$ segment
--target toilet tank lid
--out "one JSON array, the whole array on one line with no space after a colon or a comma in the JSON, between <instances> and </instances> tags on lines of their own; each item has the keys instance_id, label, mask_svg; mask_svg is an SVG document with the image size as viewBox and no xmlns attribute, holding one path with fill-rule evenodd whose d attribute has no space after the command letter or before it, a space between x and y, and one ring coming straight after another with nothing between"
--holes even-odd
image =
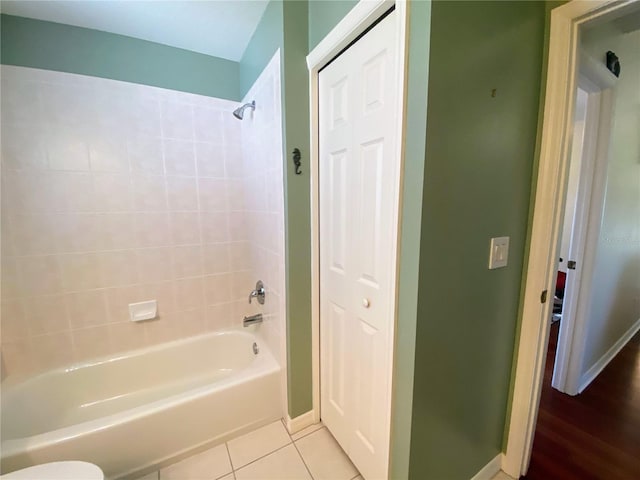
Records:
<instances>
[{"instance_id":1,"label":"toilet tank lid","mask_svg":"<svg viewBox=\"0 0 640 480\"><path fill-rule=\"evenodd\" d=\"M38 465L15 471L1 476L1 480L32 480L36 478L40 480L103 480L104 476L102 470L97 466L88 462L76 461L61 461Z\"/></svg>"}]
</instances>

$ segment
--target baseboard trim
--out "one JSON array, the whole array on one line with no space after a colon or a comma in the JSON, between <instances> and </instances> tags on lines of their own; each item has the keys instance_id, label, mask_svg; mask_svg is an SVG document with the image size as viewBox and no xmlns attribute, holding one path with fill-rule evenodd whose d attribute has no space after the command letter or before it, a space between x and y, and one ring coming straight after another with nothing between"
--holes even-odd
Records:
<instances>
[{"instance_id":1,"label":"baseboard trim","mask_svg":"<svg viewBox=\"0 0 640 480\"><path fill-rule=\"evenodd\" d=\"M640 329L640 318L631 327L582 377L578 393L580 393L589 386L594 379L601 373L608 364L622 349Z\"/></svg>"},{"instance_id":2,"label":"baseboard trim","mask_svg":"<svg viewBox=\"0 0 640 480\"><path fill-rule=\"evenodd\" d=\"M502 459L503 455L500 453L481 469L471 480L489 480L493 478L501 469Z\"/></svg>"},{"instance_id":3,"label":"baseboard trim","mask_svg":"<svg viewBox=\"0 0 640 480\"><path fill-rule=\"evenodd\" d=\"M313 409L307 412L292 419L292 418L287 415L286 420L286 427L289 433L292 434L296 433L301 430L318 422L319 418L316 417L316 413Z\"/></svg>"}]
</instances>

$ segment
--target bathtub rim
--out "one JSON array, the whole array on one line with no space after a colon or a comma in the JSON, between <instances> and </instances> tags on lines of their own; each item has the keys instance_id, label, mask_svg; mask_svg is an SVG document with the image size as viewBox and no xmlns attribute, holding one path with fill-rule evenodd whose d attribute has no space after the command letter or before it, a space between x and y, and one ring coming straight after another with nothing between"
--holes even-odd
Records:
<instances>
[{"instance_id":1,"label":"bathtub rim","mask_svg":"<svg viewBox=\"0 0 640 480\"><path fill-rule=\"evenodd\" d=\"M254 333L240 330L227 330L189 337L128 352L125 352L129 355L120 355L116 358L129 358L134 353L141 354L145 352L163 349L173 345L187 343L200 339L238 333L260 341L260 350L257 361L253 361L250 365L229 376L212 383L193 388L125 410L101 417L29 436L2 440L0 444L1 448L0 461L22 453L26 451L40 449L52 444L69 440L125 423L134 419L151 416L176 404L200 398L217 391L227 390L252 379L263 377L283 370L264 341ZM60 367L29 378L28 382L52 373L65 374L68 370L64 367ZM87 367L104 364L106 360L102 359L81 363Z\"/></svg>"},{"instance_id":2,"label":"bathtub rim","mask_svg":"<svg viewBox=\"0 0 640 480\"><path fill-rule=\"evenodd\" d=\"M37 372L33 374L23 374L9 375L0 382L0 390L16 388L30 383L34 383L43 377L58 374L64 374L90 367L102 365L136 356L139 356L182 344L191 343L198 339L211 337L226 336L232 334L238 334L251 337L259 341L260 353L264 347L273 355L270 351L266 342L254 332L237 329L227 329L217 331L198 334L126 351L104 355L91 359L70 363L47 370Z\"/></svg>"}]
</instances>

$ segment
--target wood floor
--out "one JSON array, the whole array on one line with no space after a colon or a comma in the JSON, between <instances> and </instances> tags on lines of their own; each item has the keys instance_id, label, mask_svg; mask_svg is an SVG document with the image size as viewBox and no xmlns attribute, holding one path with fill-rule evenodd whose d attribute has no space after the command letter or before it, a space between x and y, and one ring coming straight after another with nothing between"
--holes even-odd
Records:
<instances>
[{"instance_id":1,"label":"wood floor","mask_svg":"<svg viewBox=\"0 0 640 480\"><path fill-rule=\"evenodd\" d=\"M559 325L558 321L552 327L543 388L530 468L525 478L529 480L635 480L640 479L640 331L636 335L582 394L572 397L561 393L551 387L551 382Z\"/></svg>"}]
</instances>

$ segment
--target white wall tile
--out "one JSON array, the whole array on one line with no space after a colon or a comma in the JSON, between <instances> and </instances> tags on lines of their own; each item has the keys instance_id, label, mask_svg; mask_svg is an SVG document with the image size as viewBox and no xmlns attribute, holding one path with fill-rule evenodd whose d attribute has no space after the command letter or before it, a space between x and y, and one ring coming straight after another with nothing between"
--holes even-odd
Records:
<instances>
[{"instance_id":1,"label":"white wall tile","mask_svg":"<svg viewBox=\"0 0 640 480\"><path fill-rule=\"evenodd\" d=\"M95 211L114 212L127 212L132 210L132 196L130 176L122 174L107 174L99 173L93 175L93 195Z\"/></svg>"},{"instance_id":2,"label":"white wall tile","mask_svg":"<svg viewBox=\"0 0 640 480\"><path fill-rule=\"evenodd\" d=\"M218 110L202 106L194 106L194 117L195 139L199 141L209 142L217 144L223 144L223 122L222 118L223 112Z\"/></svg>"},{"instance_id":3,"label":"white wall tile","mask_svg":"<svg viewBox=\"0 0 640 480\"><path fill-rule=\"evenodd\" d=\"M2 354L9 373L36 371L64 363L143 346L212 330L239 327L243 315L260 312L258 304L247 305L246 297L257 279L254 265L266 222L248 208L278 213L282 182L268 181L264 176L282 166L265 164L264 148L279 148L279 120L264 122L270 108L265 99L258 98L261 115L247 115L242 123L230 115L239 103L104 79L19 67L3 66L2 123L2 273L3 325ZM159 319L139 325L129 321L128 304L157 298L159 305ZM264 313L273 317L275 310L269 304ZM248 141L253 151L242 147Z\"/></svg>"},{"instance_id":4,"label":"white wall tile","mask_svg":"<svg viewBox=\"0 0 640 480\"><path fill-rule=\"evenodd\" d=\"M109 320L108 316L105 290L99 289L97 290L82 291L68 294L66 298L67 309L69 317L69 322L72 330L87 327L106 324Z\"/></svg>"},{"instance_id":5,"label":"white wall tile","mask_svg":"<svg viewBox=\"0 0 640 480\"><path fill-rule=\"evenodd\" d=\"M32 257L22 257L18 259L18 266L20 277L19 287L21 295L34 296L62 293L64 289L63 277L61 268L57 256L34 256Z\"/></svg>"},{"instance_id":6,"label":"white wall tile","mask_svg":"<svg viewBox=\"0 0 640 480\"><path fill-rule=\"evenodd\" d=\"M66 303L66 299L64 295L53 295L49 296L39 296L27 299L24 303L26 323L28 325L31 335L35 336L60 332L69 330L70 326Z\"/></svg>"},{"instance_id":7,"label":"white wall tile","mask_svg":"<svg viewBox=\"0 0 640 480\"><path fill-rule=\"evenodd\" d=\"M173 268L172 277L178 279L188 277L198 277L203 275L203 265L202 246L198 244L196 245L176 246L172 248L172 264Z\"/></svg>"},{"instance_id":8,"label":"white wall tile","mask_svg":"<svg viewBox=\"0 0 640 480\"><path fill-rule=\"evenodd\" d=\"M192 278L178 279L173 283L175 284L176 302L177 310L181 311L199 308L201 308L205 306L203 285L204 286L203 278L200 277Z\"/></svg>"},{"instance_id":9,"label":"white wall tile","mask_svg":"<svg viewBox=\"0 0 640 480\"><path fill-rule=\"evenodd\" d=\"M188 104L168 101L162 101L161 106L161 115L162 135L166 138L188 140L193 140L193 117L192 106Z\"/></svg>"},{"instance_id":10,"label":"white wall tile","mask_svg":"<svg viewBox=\"0 0 640 480\"><path fill-rule=\"evenodd\" d=\"M142 289L140 285L130 285L132 286L118 287L105 289L105 293L107 304L107 309L109 316L109 322L113 323L120 322L129 322L129 316L128 304L139 302L145 300L142 293ZM119 342L120 336L114 336L115 344Z\"/></svg>"},{"instance_id":11,"label":"white wall tile","mask_svg":"<svg viewBox=\"0 0 640 480\"><path fill-rule=\"evenodd\" d=\"M23 305L23 301L20 299L9 299L1 301L0 305L0 310L4 318L2 326L2 336L3 340L14 340L26 337L29 335L28 325L25 320L25 315Z\"/></svg>"},{"instance_id":12,"label":"white wall tile","mask_svg":"<svg viewBox=\"0 0 640 480\"><path fill-rule=\"evenodd\" d=\"M138 270L136 267L137 256L135 250L121 250L117 251L98 252L99 267L102 278L103 285L108 286L124 286L138 283Z\"/></svg>"},{"instance_id":13,"label":"white wall tile","mask_svg":"<svg viewBox=\"0 0 640 480\"><path fill-rule=\"evenodd\" d=\"M140 282L145 283L163 281L172 279L171 247L157 247L153 248L138 249L136 252L137 262L137 268Z\"/></svg>"},{"instance_id":14,"label":"white wall tile","mask_svg":"<svg viewBox=\"0 0 640 480\"><path fill-rule=\"evenodd\" d=\"M67 254L58 256L62 275L62 281L65 292L75 292L89 290L102 287L103 283L101 271L100 258L98 254L94 253L80 253L76 254Z\"/></svg>"},{"instance_id":15,"label":"white wall tile","mask_svg":"<svg viewBox=\"0 0 640 480\"><path fill-rule=\"evenodd\" d=\"M137 245L134 227L135 214L129 213L108 213L110 214L96 215L94 218L97 224L100 236L97 241L98 249L105 250L132 249Z\"/></svg>"},{"instance_id":16,"label":"white wall tile","mask_svg":"<svg viewBox=\"0 0 640 480\"><path fill-rule=\"evenodd\" d=\"M163 176L155 175L137 175L132 177L132 186L135 210L147 212L156 211L166 211L167 207L167 200L165 180Z\"/></svg>"},{"instance_id":17,"label":"white wall tile","mask_svg":"<svg viewBox=\"0 0 640 480\"><path fill-rule=\"evenodd\" d=\"M203 263L204 275L224 273L230 271L230 265L229 244L225 243L221 243L217 244L206 244L202 246L203 258Z\"/></svg>"},{"instance_id":18,"label":"white wall tile","mask_svg":"<svg viewBox=\"0 0 640 480\"><path fill-rule=\"evenodd\" d=\"M204 277L204 284L205 300L207 305L214 305L228 302L231 298L231 287L230 283L232 274L228 273L213 275L208 275Z\"/></svg>"},{"instance_id":19,"label":"white wall tile","mask_svg":"<svg viewBox=\"0 0 640 480\"><path fill-rule=\"evenodd\" d=\"M218 144L201 142L195 142L195 152L198 172L198 176L203 177L215 177L222 178L225 176L224 157L224 151Z\"/></svg>"},{"instance_id":20,"label":"white wall tile","mask_svg":"<svg viewBox=\"0 0 640 480\"><path fill-rule=\"evenodd\" d=\"M31 352L33 363L37 369L41 370L54 368L71 363L74 359L72 336L70 332L62 332L48 335L44 335L31 338Z\"/></svg>"},{"instance_id":21,"label":"white wall tile","mask_svg":"<svg viewBox=\"0 0 640 480\"><path fill-rule=\"evenodd\" d=\"M137 213L134 218L134 229L137 241L137 246L141 248L152 247L167 246L171 244L171 233L168 214L165 212L154 212L152 213Z\"/></svg>"},{"instance_id":22,"label":"white wall tile","mask_svg":"<svg viewBox=\"0 0 640 480\"><path fill-rule=\"evenodd\" d=\"M200 244L201 242L200 217L198 212L170 212L171 232L172 245L189 245Z\"/></svg>"},{"instance_id":23,"label":"white wall tile","mask_svg":"<svg viewBox=\"0 0 640 480\"><path fill-rule=\"evenodd\" d=\"M3 139L11 139L2 143L2 162L14 169L46 169L48 164L45 146L45 132L44 128L38 125L20 125L4 124L1 126ZM4 109L3 111L2 118L4 123ZM2 95L3 100L6 95Z\"/></svg>"},{"instance_id":24,"label":"white wall tile","mask_svg":"<svg viewBox=\"0 0 640 480\"><path fill-rule=\"evenodd\" d=\"M164 174L164 165L162 149L162 141L159 137L140 134L130 137L127 143L128 151L128 155L131 171L137 173L160 175Z\"/></svg>"},{"instance_id":25,"label":"white wall tile","mask_svg":"<svg viewBox=\"0 0 640 480\"><path fill-rule=\"evenodd\" d=\"M89 154L91 170L95 172L107 172L124 173L129 171L129 165L127 153L126 142L123 138L114 137L110 138L101 137L89 144Z\"/></svg>"},{"instance_id":26,"label":"white wall tile","mask_svg":"<svg viewBox=\"0 0 640 480\"><path fill-rule=\"evenodd\" d=\"M209 244L214 243L228 242L232 237L231 231L229 226L230 220L229 215L225 212L209 213L211 212L200 212L200 221L202 232L202 237L203 243ZM234 216L234 228L236 223L241 221L244 226L243 220L239 220Z\"/></svg>"},{"instance_id":27,"label":"white wall tile","mask_svg":"<svg viewBox=\"0 0 640 480\"><path fill-rule=\"evenodd\" d=\"M153 300L157 300L160 319L165 315L175 313L178 309L177 296L177 292L173 281L146 284L141 286L141 301Z\"/></svg>"},{"instance_id":28,"label":"white wall tile","mask_svg":"<svg viewBox=\"0 0 640 480\"><path fill-rule=\"evenodd\" d=\"M186 176L193 176L196 174L194 141L171 139L163 139L163 150L165 169L167 175Z\"/></svg>"},{"instance_id":29,"label":"white wall tile","mask_svg":"<svg viewBox=\"0 0 640 480\"><path fill-rule=\"evenodd\" d=\"M200 210L207 212L218 212L227 211L227 183L225 179L211 178L200 178L198 181L198 187Z\"/></svg>"},{"instance_id":30,"label":"white wall tile","mask_svg":"<svg viewBox=\"0 0 640 480\"><path fill-rule=\"evenodd\" d=\"M74 135L68 132L64 132L64 134L51 140L47 151L48 155L48 164L50 168L55 170L78 171L89 171L89 154L88 147L86 143L74 137Z\"/></svg>"},{"instance_id":31,"label":"white wall tile","mask_svg":"<svg viewBox=\"0 0 640 480\"><path fill-rule=\"evenodd\" d=\"M198 198L197 181L196 177L167 177L167 190L169 210L174 211L198 211Z\"/></svg>"},{"instance_id":32,"label":"white wall tile","mask_svg":"<svg viewBox=\"0 0 640 480\"><path fill-rule=\"evenodd\" d=\"M110 335L111 331L108 325L102 325L93 327L76 329L72 332L74 352L76 361L82 361L88 358L93 358L105 356L112 353L113 349Z\"/></svg>"},{"instance_id":33,"label":"white wall tile","mask_svg":"<svg viewBox=\"0 0 640 480\"><path fill-rule=\"evenodd\" d=\"M244 240L250 244L251 270L254 278L261 278L265 283L267 291L266 302L262 309L265 319L260 332L275 355L283 364L286 356L285 329L284 264L284 230L283 223L284 209L280 97L279 54L276 54L247 94L244 101L256 100L256 112L241 123L241 150L232 148L238 136L230 130L226 131L230 140L225 151L225 166L228 175L241 177L244 187L244 208L245 214L243 218L230 218L230 235L233 240ZM233 294L238 295L245 280L236 275ZM245 305L237 303L237 311L240 315L247 310ZM237 157L241 151L241 162ZM239 261L240 256L236 256L234 260Z\"/></svg>"}]
</instances>

